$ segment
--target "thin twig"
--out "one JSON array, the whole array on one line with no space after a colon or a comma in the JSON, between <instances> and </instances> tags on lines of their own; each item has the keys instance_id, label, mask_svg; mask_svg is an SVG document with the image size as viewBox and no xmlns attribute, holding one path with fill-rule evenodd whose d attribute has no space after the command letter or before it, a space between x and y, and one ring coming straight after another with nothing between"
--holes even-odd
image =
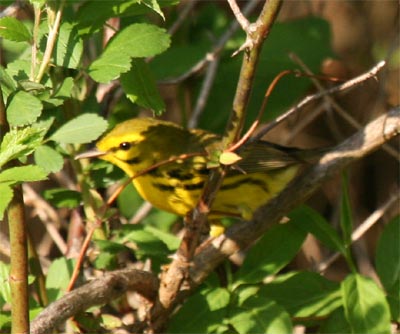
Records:
<instances>
[{"instance_id":1,"label":"thin twig","mask_svg":"<svg viewBox=\"0 0 400 334\"><path fill-rule=\"evenodd\" d=\"M226 44L239 27L238 21L233 21L224 33L218 40L211 51L209 52L199 61L187 71L181 75L177 77L173 78L169 78L159 81L160 84L176 84L181 82L187 79L197 73L203 70L207 65L209 63L215 60L219 55L223 49ZM252 12L260 2L257 0L250 0L243 9L243 13L246 15Z\"/></svg>"},{"instance_id":2,"label":"thin twig","mask_svg":"<svg viewBox=\"0 0 400 334\"><path fill-rule=\"evenodd\" d=\"M369 229L379 221L391 206L398 202L400 198L400 194L397 192L390 196L386 202L384 203L377 209L363 222L353 231L351 238L352 242L359 240ZM333 263L341 256L341 253L337 252L333 254L328 258L317 265L316 270L321 273L323 272Z\"/></svg>"},{"instance_id":3,"label":"thin twig","mask_svg":"<svg viewBox=\"0 0 400 334\"><path fill-rule=\"evenodd\" d=\"M204 78L196 104L191 116L188 122L188 127L193 128L197 126L198 122L200 116L203 111L207 101L213 84L215 79L219 63L219 58L215 58L214 60L210 62L206 72L205 78Z\"/></svg>"},{"instance_id":4,"label":"thin twig","mask_svg":"<svg viewBox=\"0 0 400 334\"><path fill-rule=\"evenodd\" d=\"M168 30L169 35L174 35L175 33L179 28L185 20L192 10L197 4L200 0L191 0L186 2L184 8L179 12L179 16L178 17L173 24Z\"/></svg>"},{"instance_id":5,"label":"thin twig","mask_svg":"<svg viewBox=\"0 0 400 334\"><path fill-rule=\"evenodd\" d=\"M386 63L385 61L381 61L378 63L368 71L358 76L339 85L315 94L310 95L305 98L299 103L280 116L260 130L257 135L252 138L252 140L256 141L260 139L268 132L285 120L290 116L298 111L298 109L302 108L309 103L327 95L346 91L353 88L369 79L376 77L380 70L382 70Z\"/></svg>"},{"instance_id":6,"label":"thin twig","mask_svg":"<svg viewBox=\"0 0 400 334\"><path fill-rule=\"evenodd\" d=\"M240 25L242 29L247 33L245 34L249 34L249 29L250 23L247 19L242 13L240 9L235 0L227 0L229 5L230 5L232 11L235 16L237 21Z\"/></svg>"},{"instance_id":7,"label":"thin twig","mask_svg":"<svg viewBox=\"0 0 400 334\"><path fill-rule=\"evenodd\" d=\"M363 126L351 115L347 112L337 103L333 97L329 95L325 95L323 98L328 104L332 106L335 111L344 119L357 130ZM324 92L325 88L321 84L315 77L312 72L304 62L295 54L291 54L291 58L300 66L301 66L305 73L309 74L312 82L316 86L320 93ZM400 161L399 153L392 147L386 143L381 148L398 161Z\"/></svg>"}]
</instances>

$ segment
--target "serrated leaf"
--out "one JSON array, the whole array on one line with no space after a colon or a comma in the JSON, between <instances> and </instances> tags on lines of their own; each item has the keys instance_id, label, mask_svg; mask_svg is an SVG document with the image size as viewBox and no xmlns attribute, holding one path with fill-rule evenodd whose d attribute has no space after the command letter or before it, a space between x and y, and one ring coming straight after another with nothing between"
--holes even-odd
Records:
<instances>
[{"instance_id":1,"label":"serrated leaf","mask_svg":"<svg viewBox=\"0 0 400 334\"><path fill-rule=\"evenodd\" d=\"M80 61L82 56L83 48L83 41L78 35L77 29L71 23L65 22L60 26L60 28L54 51L54 58L55 64L61 67L76 69L80 65Z\"/></svg>"},{"instance_id":2,"label":"serrated leaf","mask_svg":"<svg viewBox=\"0 0 400 334\"><path fill-rule=\"evenodd\" d=\"M386 334L391 333L390 328L390 311L383 292L376 284L373 280L362 276L358 274L351 274L342 282L341 286L343 303L345 311L345 315L348 322L353 333L363 333Z\"/></svg>"},{"instance_id":3,"label":"serrated leaf","mask_svg":"<svg viewBox=\"0 0 400 334\"><path fill-rule=\"evenodd\" d=\"M12 199L13 195L13 191L9 184L1 184L0 182L0 194L1 192L0 201L0 221L2 221L4 216L4 213Z\"/></svg>"},{"instance_id":4,"label":"serrated leaf","mask_svg":"<svg viewBox=\"0 0 400 334\"><path fill-rule=\"evenodd\" d=\"M58 129L49 139L64 144L79 144L88 143L92 141L97 139L107 128L107 121L100 117L94 114L83 114L71 120Z\"/></svg>"},{"instance_id":5,"label":"serrated leaf","mask_svg":"<svg viewBox=\"0 0 400 334\"><path fill-rule=\"evenodd\" d=\"M30 165L26 166L22 166L14 167L3 170L0 174L0 183L14 184L22 182L31 182L43 180L47 178L47 174L41 167L34 165Z\"/></svg>"},{"instance_id":6,"label":"serrated leaf","mask_svg":"<svg viewBox=\"0 0 400 334\"><path fill-rule=\"evenodd\" d=\"M127 72L131 67L131 58L141 58L154 56L162 52L168 48L170 43L170 38L166 31L156 26L142 23L137 23L126 27L120 31L113 37L100 57L92 63L88 70L90 75L95 81L106 83L119 77L121 73Z\"/></svg>"},{"instance_id":7,"label":"serrated leaf","mask_svg":"<svg viewBox=\"0 0 400 334\"><path fill-rule=\"evenodd\" d=\"M6 111L7 113L7 120L11 126L21 126L30 124L34 123L41 114L43 108L42 104L39 99L32 95L23 91L19 91L13 96L12 96Z\"/></svg>"},{"instance_id":8,"label":"serrated leaf","mask_svg":"<svg viewBox=\"0 0 400 334\"><path fill-rule=\"evenodd\" d=\"M12 17L4 17L0 19L0 36L4 38L12 41L21 42L29 42L32 38L30 33L24 24L18 20Z\"/></svg>"},{"instance_id":9,"label":"serrated leaf","mask_svg":"<svg viewBox=\"0 0 400 334\"><path fill-rule=\"evenodd\" d=\"M235 284L238 285L244 283L258 283L268 276L276 274L280 270L292 260L299 250L306 236L306 233L289 222L289 223L277 225L270 229L249 251L242 266L235 274L236 281Z\"/></svg>"},{"instance_id":10,"label":"serrated leaf","mask_svg":"<svg viewBox=\"0 0 400 334\"><path fill-rule=\"evenodd\" d=\"M49 173L54 173L59 171L62 169L64 161L60 153L47 145L43 145L38 147L35 149L34 154L35 163Z\"/></svg>"},{"instance_id":11,"label":"serrated leaf","mask_svg":"<svg viewBox=\"0 0 400 334\"><path fill-rule=\"evenodd\" d=\"M0 167L9 161L23 157L31 153L36 147L40 145L47 129L34 125L34 126L21 129L12 129L6 133L0 146Z\"/></svg>"},{"instance_id":12,"label":"serrated leaf","mask_svg":"<svg viewBox=\"0 0 400 334\"><path fill-rule=\"evenodd\" d=\"M160 95L154 79L146 63L141 59L132 59L132 68L126 73L122 73L120 79L124 92L131 101L145 108L152 110L156 115L160 115L165 109L165 105Z\"/></svg>"},{"instance_id":13,"label":"serrated leaf","mask_svg":"<svg viewBox=\"0 0 400 334\"><path fill-rule=\"evenodd\" d=\"M273 301L269 299L255 295L244 302L242 306L233 308L231 312L232 314L229 319L229 323L233 326L238 333L266 333L283 334L292 333L293 330L291 321L288 313L286 313L284 309Z\"/></svg>"},{"instance_id":14,"label":"serrated leaf","mask_svg":"<svg viewBox=\"0 0 400 334\"><path fill-rule=\"evenodd\" d=\"M57 188L53 189L49 189L44 191L43 196L47 200L53 205L58 208L76 208L82 200L82 197L80 192L62 188Z\"/></svg>"}]
</instances>

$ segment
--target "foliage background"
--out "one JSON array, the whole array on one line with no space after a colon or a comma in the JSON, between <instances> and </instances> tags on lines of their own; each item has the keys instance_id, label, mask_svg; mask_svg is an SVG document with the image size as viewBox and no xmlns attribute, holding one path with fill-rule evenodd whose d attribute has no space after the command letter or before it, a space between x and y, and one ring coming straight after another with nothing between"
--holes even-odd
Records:
<instances>
[{"instance_id":1,"label":"foliage background","mask_svg":"<svg viewBox=\"0 0 400 334\"><path fill-rule=\"evenodd\" d=\"M0 81L11 131L2 126L0 153L0 210L4 211L12 197L14 186L23 183L27 223L30 239L40 261L40 272L30 267L30 311L32 320L47 303L59 299L64 293L85 234L85 225L93 221L95 213L124 174L103 161L77 162L72 158L114 123L137 116L156 114L184 125L194 121L193 115L209 67L193 72L184 79L178 79L211 52L234 19L226 2L125 1L115 2L83 1L49 2L37 0L15 5L12 1L2 2L2 11L15 9L0 19L1 53ZM304 206L290 214L290 223L274 227L246 253L221 266L172 317L167 332L263 332L286 333L294 331L329 333L364 332L388 333L396 330L399 322L400 259L398 248L400 232L399 208L391 193L398 193L398 141L393 141L389 152L381 150L351 167L344 178L339 174ZM281 70L303 68L288 55L292 52L315 73L348 79L367 70L380 59L389 57L389 65L378 81L367 82L345 95L333 97L343 109L340 113L328 99L319 100L268 134L267 139L282 144L303 147L329 146L341 142L369 120L399 104L398 41L398 5L396 1L327 1L284 2L277 22L263 48L247 117L247 127L254 118L269 84ZM97 276L102 272L130 265L158 273L179 244L180 218L154 209L139 217L137 211L146 207L133 188L127 186L102 228L97 230L87 255L82 281ZM244 33L238 30L217 56L218 68L197 122L199 127L222 133L229 115L242 57L230 57L244 42ZM75 329L94 331L111 330L122 327L128 331L138 322L145 322L147 306L133 291L123 299L76 316ZM288 77L278 84L268 105L264 121L272 120L305 95L316 90L309 78ZM7 220L0 222L0 278L8 283L10 251ZM357 242L351 242L351 232L387 201L395 202L384 211L380 220ZM10 294L8 284L3 284L0 293L0 331L7 332L10 327ZM41 68L59 7L63 6L59 30L48 66ZM322 270L326 260L335 252L341 253L339 259ZM45 290L40 287L41 271L46 279ZM12 167L6 163L17 159L21 165ZM42 12L40 21L35 25L34 16ZM252 15L256 18L261 2ZM326 87L334 84L322 81ZM110 40L115 31L120 32Z\"/></svg>"}]
</instances>

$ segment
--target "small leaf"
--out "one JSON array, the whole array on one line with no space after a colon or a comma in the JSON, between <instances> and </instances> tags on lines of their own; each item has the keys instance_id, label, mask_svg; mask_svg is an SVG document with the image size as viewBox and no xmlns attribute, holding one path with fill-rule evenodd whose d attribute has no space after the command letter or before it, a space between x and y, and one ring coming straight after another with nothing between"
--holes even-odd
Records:
<instances>
[{"instance_id":1,"label":"small leaf","mask_svg":"<svg viewBox=\"0 0 400 334\"><path fill-rule=\"evenodd\" d=\"M19 91L12 97L7 108L7 119L11 126L21 126L34 123L41 114L43 108L42 104L39 99L32 95L23 91Z\"/></svg>"},{"instance_id":2,"label":"small leaf","mask_svg":"<svg viewBox=\"0 0 400 334\"><path fill-rule=\"evenodd\" d=\"M132 67L129 72L121 74L120 80L125 93L131 101L145 108L151 109L156 115L160 115L165 109L165 105L160 95L154 79L146 63L141 59L134 59L132 62Z\"/></svg>"},{"instance_id":3,"label":"small leaf","mask_svg":"<svg viewBox=\"0 0 400 334\"><path fill-rule=\"evenodd\" d=\"M23 182L31 182L43 180L47 178L47 174L41 167L33 165L26 166L22 166L14 167L7 169L3 170L0 174L0 183L11 183L13 184Z\"/></svg>"},{"instance_id":4,"label":"small leaf","mask_svg":"<svg viewBox=\"0 0 400 334\"><path fill-rule=\"evenodd\" d=\"M219 160L219 162L223 165L232 165L236 163L242 159L239 155L233 152L224 152L220 155Z\"/></svg>"},{"instance_id":5,"label":"small leaf","mask_svg":"<svg viewBox=\"0 0 400 334\"><path fill-rule=\"evenodd\" d=\"M342 295L346 318L349 323L352 333L363 333L386 334L390 334L390 311L383 292L376 284L373 280L362 276L358 274L351 274L341 283Z\"/></svg>"},{"instance_id":6,"label":"small leaf","mask_svg":"<svg viewBox=\"0 0 400 334\"><path fill-rule=\"evenodd\" d=\"M164 30L156 26L142 23L137 23L126 27L120 31L113 37L100 57L92 63L89 69L90 76L96 81L106 83L119 77L121 73L127 72L131 67L131 58L141 58L154 56L162 52L168 48L170 43L170 37Z\"/></svg>"},{"instance_id":7,"label":"small leaf","mask_svg":"<svg viewBox=\"0 0 400 334\"><path fill-rule=\"evenodd\" d=\"M32 127L28 127L21 129L17 129L15 128L6 133L0 146L0 167L9 161L14 159L18 159L30 154L35 148L41 144L44 136L47 129L42 128L43 124L40 124L37 128L35 123Z\"/></svg>"},{"instance_id":8,"label":"small leaf","mask_svg":"<svg viewBox=\"0 0 400 334\"><path fill-rule=\"evenodd\" d=\"M21 42L29 42L32 38L30 33L24 24L18 20L12 17L4 17L0 19L0 36L4 38L12 41Z\"/></svg>"},{"instance_id":9,"label":"small leaf","mask_svg":"<svg viewBox=\"0 0 400 334\"><path fill-rule=\"evenodd\" d=\"M145 5L150 8L155 12L158 14L165 20L164 14L163 13L157 1L158 0L142 0Z\"/></svg>"},{"instance_id":10,"label":"small leaf","mask_svg":"<svg viewBox=\"0 0 400 334\"><path fill-rule=\"evenodd\" d=\"M2 221L4 216L4 213L12 199L13 195L13 191L9 184L5 184L0 183L0 195L1 193L0 200L0 221ZM0 286L5 284L1 283ZM1 264L1 260L0 262Z\"/></svg>"},{"instance_id":11,"label":"small leaf","mask_svg":"<svg viewBox=\"0 0 400 334\"><path fill-rule=\"evenodd\" d=\"M102 118L94 114L83 114L71 120L58 129L49 139L64 144L79 144L88 143L92 141L97 139L107 128L107 122Z\"/></svg>"},{"instance_id":12,"label":"small leaf","mask_svg":"<svg viewBox=\"0 0 400 334\"><path fill-rule=\"evenodd\" d=\"M52 148L46 145L43 145L36 148L34 155L35 163L49 173L53 172L53 173L57 172L61 170L64 162L61 154Z\"/></svg>"},{"instance_id":13,"label":"small leaf","mask_svg":"<svg viewBox=\"0 0 400 334\"><path fill-rule=\"evenodd\" d=\"M78 207L82 199L81 193L76 191L71 190L62 188L56 188L54 189L49 189L44 191L44 198L50 202L53 205L58 208L70 208L70 209Z\"/></svg>"}]
</instances>

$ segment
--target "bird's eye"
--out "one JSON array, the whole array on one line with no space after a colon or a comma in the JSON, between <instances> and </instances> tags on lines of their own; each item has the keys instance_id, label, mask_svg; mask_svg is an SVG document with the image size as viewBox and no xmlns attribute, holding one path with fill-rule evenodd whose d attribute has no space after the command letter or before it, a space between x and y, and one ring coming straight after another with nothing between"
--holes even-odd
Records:
<instances>
[{"instance_id":1,"label":"bird's eye","mask_svg":"<svg viewBox=\"0 0 400 334\"><path fill-rule=\"evenodd\" d=\"M126 151L130 149L131 147L131 143L129 142L122 142L121 144L120 142L119 148L122 150Z\"/></svg>"}]
</instances>

